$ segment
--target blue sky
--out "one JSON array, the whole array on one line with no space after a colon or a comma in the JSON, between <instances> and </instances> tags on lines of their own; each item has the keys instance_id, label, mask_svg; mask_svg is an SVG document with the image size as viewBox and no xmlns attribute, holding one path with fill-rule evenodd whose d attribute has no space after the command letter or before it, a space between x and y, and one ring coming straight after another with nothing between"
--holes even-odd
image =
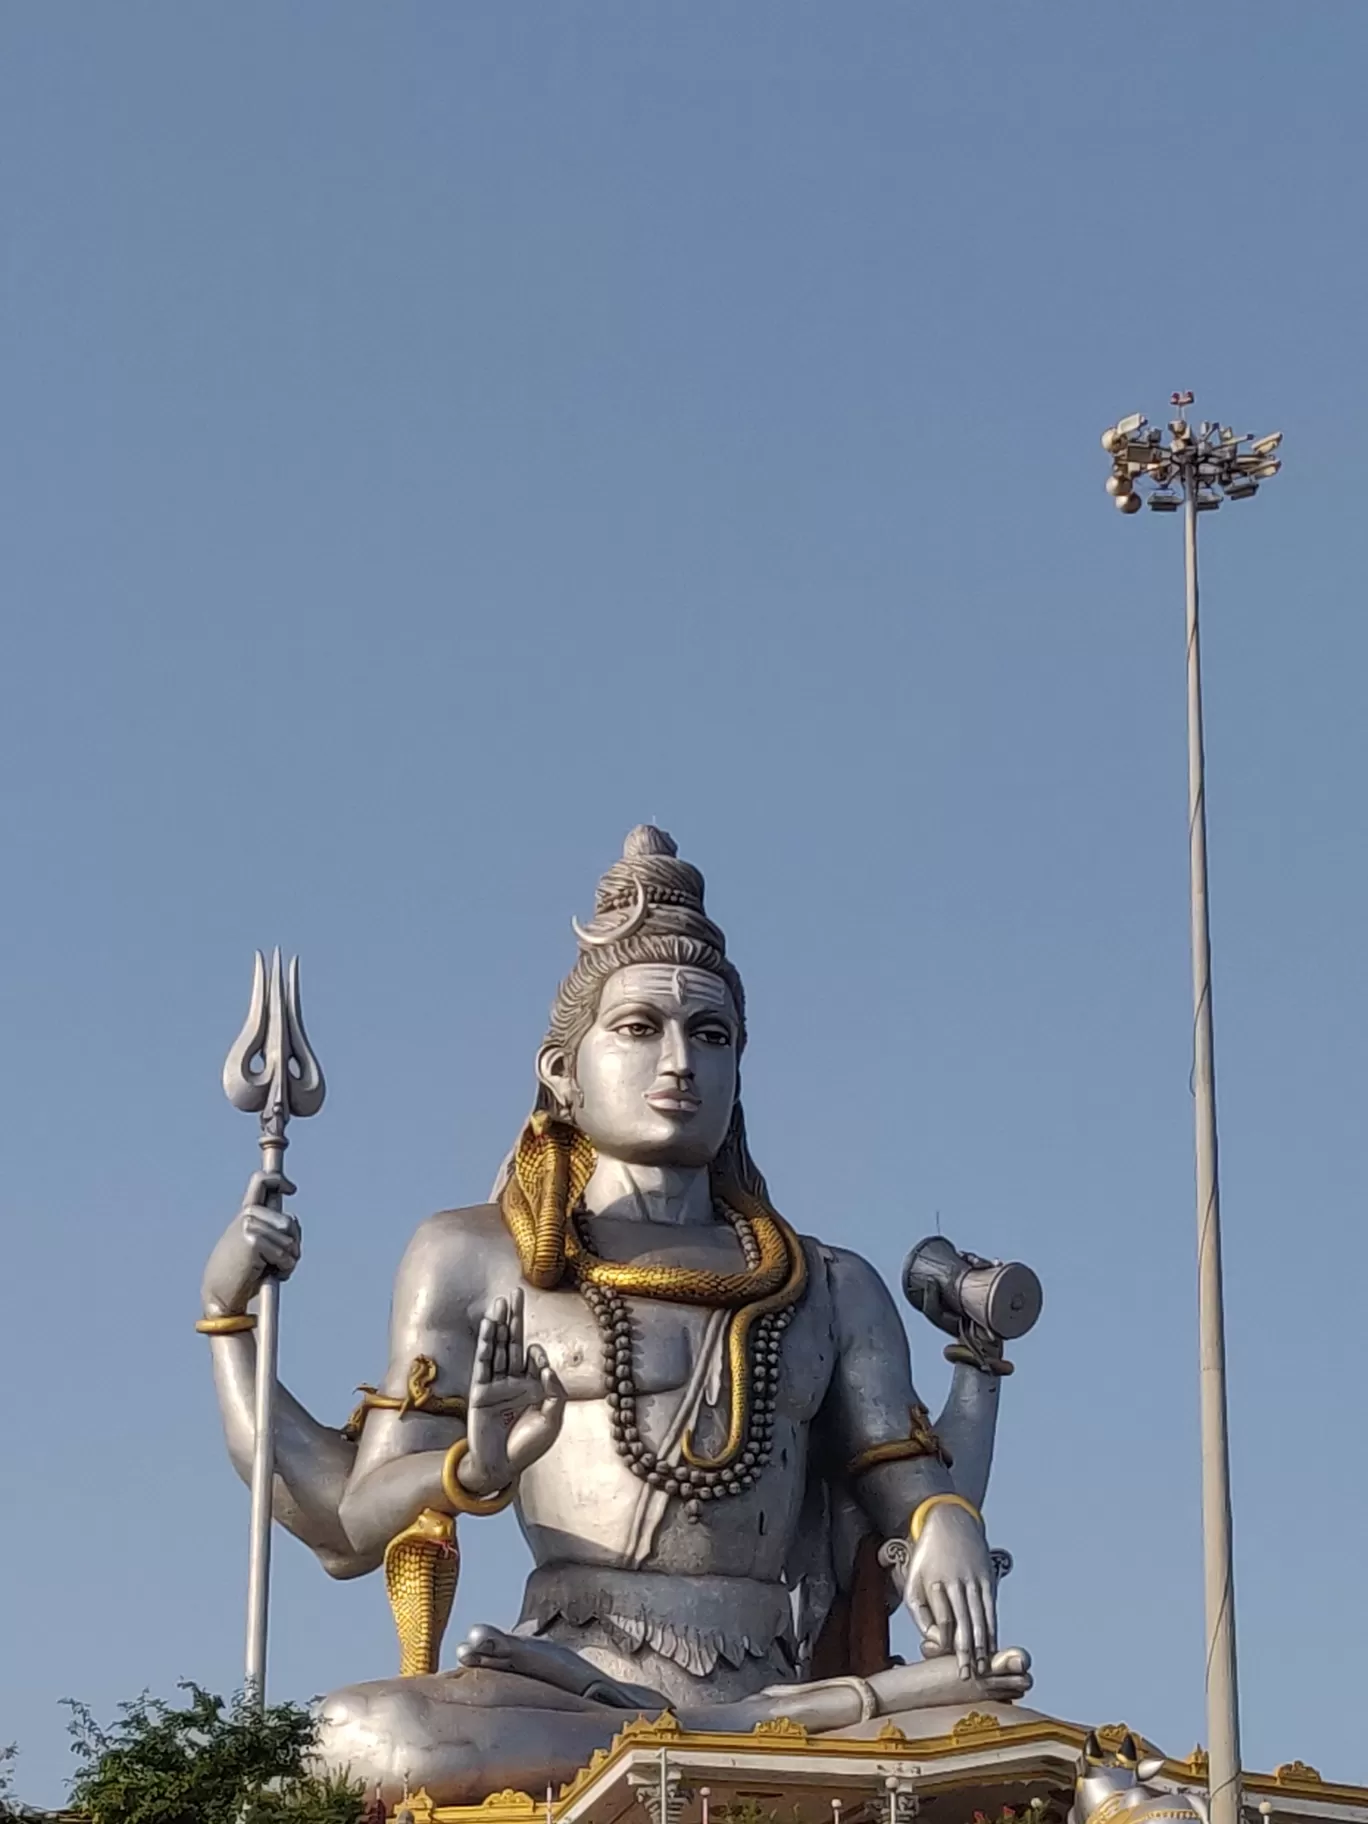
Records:
<instances>
[{"instance_id":1,"label":"blue sky","mask_svg":"<svg viewBox=\"0 0 1368 1824\"><path fill-rule=\"evenodd\" d=\"M340 1418L382 1363L389 1282L409 1231L431 1208L480 1199L527 1106L542 1018L599 874L635 821L660 820L702 868L752 1000L745 1087L753 1142L781 1209L803 1228L862 1248L888 1275L929 1228L1037 1266L1047 1305L1006 1393L990 1531L1016 1554L1003 1631L1036 1653L1040 1707L1094 1723L1124 1718L1178 1754L1202 1736L1180 541L1174 521L1118 516L1103 495L1102 426L1193 386L1201 414L1287 434L1285 475L1203 525L1214 923L1246 1759L1368 1781L1355 1651L1368 1619L1362 1563L1365 990L1363 491L1365 14L1361 7L834 4L336 5L143 0L105 9L48 1L0 19L5 656L0 678L6 938L0 975L6 1497L0 1515L0 1740L19 1740L27 1795L57 1801L68 1766L58 1705L239 1676L247 1499L224 1458L196 1314L199 1271L255 1160L254 1134L217 1085L258 944L296 947L331 1097L291 1151L307 1252L283 1303L283 1372L319 1416ZM301 1698L396 1665L379 1581L337 1587L289 1540L278 1551L271 1689ZM526 1560L511 1522L467 1527L458 1624L515 1615ZM934 1408L947 1380L936 1337L910 1313L920 1388Z\"/></svg>"}]
</instances>

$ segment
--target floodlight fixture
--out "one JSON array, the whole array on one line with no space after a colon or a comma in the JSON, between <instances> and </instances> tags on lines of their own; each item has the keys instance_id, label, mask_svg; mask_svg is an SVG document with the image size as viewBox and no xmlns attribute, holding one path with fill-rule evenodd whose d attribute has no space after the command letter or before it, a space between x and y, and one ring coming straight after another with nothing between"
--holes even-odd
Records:
<instances>
[{"instance_id":1,"label":"floodlight fixture","mask_svg":"<svg viewBox=\"0 0 1368 1824\"><path fill-rule=\"evenodd\" d=\"M1149 427L1144 414L1132 413L1107 429L1102 436L1103 449L1112 457L1112 471L1105 485L1119 511L1129 514L1137 510L1128 504L1140 483L1162 492L1175 483L1184 499L1191 495L1196 512L1216 511L1225 499L1249 499L1251 490L1241 483L1250 476L1262 481L1279 472L1273 453L1283 441L1281 431L1256 440L1216 421L1203 421L1193 427L1182 410L1193 403L1190 392L1171 395L1180 414L1168 423L1168 442L1160 426ZM1156 511L1172 510L1163 499L1156 504Z\"/></svg>"}]
</instances>

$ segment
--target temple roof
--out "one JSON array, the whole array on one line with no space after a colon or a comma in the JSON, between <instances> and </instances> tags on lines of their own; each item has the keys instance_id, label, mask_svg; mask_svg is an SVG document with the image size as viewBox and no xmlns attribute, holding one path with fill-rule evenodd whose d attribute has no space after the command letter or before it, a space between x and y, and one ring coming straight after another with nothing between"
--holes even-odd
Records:
<instances>
[{"instance_id":1,"label":"temple roof","mask_svg":"<svg viewBox=\"0 0 1368 1824\"><path fill-rule=\"evenodd\" d=\"M687 1824L700 1818L705 1793L713 1813L743 1801L752 1815L815 1820L831 1813L832 1801L839 1801L842 1824L901 1824L915 1812L930 1824L965 1824L977 1812L995 1824L1005 1810L1027 1810L1048 1824L1068 1807L1088 1727L1018 1706L986 1703L970 1708L950 1706L882 1718L832 1734L815 1734L784 1717L761 1723L749 1734L693 1734L683 1730L669 1711L652 1723L635 1717L560 1790L543 1796L510 1789L492 1793L478 1805L436 1807L419 1791L397 1809L398 1824L584 1824L662 1824L660 1794L665 1787L667 1824ZM1301 1761L1288 1761L1269 1774L1245 1774L1245 1801L1275 1824L1368 1824L1368 1788L1332 1783ZM1176 1792L1205 1789L1208 1757L1197 1747L1185 1760L1165 1756L1153 1783ZM1129 1730L1125 1723L1097 1727L1103 1747L1115 1749ZM1138 1729L1128 1728L1145 1753L1162 1754Z\"/></svg>"}]
</instances>

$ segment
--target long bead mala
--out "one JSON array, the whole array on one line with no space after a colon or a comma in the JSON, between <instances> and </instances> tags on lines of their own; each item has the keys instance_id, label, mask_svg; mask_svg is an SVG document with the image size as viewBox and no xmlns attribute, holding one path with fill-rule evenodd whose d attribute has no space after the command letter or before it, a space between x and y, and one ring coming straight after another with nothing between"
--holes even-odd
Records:
<instances>
[{"instance_id":1,"label":"long bead mala","mask_svg":"<svg viewBox=\"0 0 1368 1824\"><path fill-rule=\"evenodd\" d=\"M700 1520L704 1502L738 1496L749 1490L770 1459L781 1361L782 1335L793 1317L791 1308L760 1317L752 1328L750 1366L751 1393L743 1445L732 1462L721 1468L662 1463L640 1432L634 1364L634 1329L626 1297L615 1290L583 1279L578 1288L598 1324L603 1348L602 1360L611 1419L610 1430L615 1449L634 1476L651 1487L685 1500L685 1512L690 1521ZM757 1266L761 1253L748 1220L720 1206L717 1214L734 1228L749 1268Z\"/></svg>"}]
</instances>

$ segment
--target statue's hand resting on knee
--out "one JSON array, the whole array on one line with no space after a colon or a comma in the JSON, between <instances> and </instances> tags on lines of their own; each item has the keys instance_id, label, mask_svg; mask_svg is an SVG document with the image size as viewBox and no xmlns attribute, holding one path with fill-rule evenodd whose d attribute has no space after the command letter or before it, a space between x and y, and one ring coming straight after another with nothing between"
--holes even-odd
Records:
<instances>
[{"instance_id":1,"label":"statue's hand resting on knee","mask_svg":"<svg viewBox=\"0 0 1368 1824\"><path fill-rule=\"evenodd\" d=\"M520 1288L508 1299L497 1297L481 1320L468 1401L467 1431L468 1449L456 1469L459 1482L474 1496L485 1496L508 1487L522 1471L543 1456L553 1446L562 1425L565 1392L539 1344L523 1345L524 1299Z\"/></svg>"},{"instance_id":2,"label":"statue's hand resting on knee","mask_svg":"<svg viewBox=\"0 0 1368 1824\"><path fill-rule=\"evenodd\" d=\"M919 1542L911 1549L904 1587L904 1600L922 1636L922 1652L927 1660L954 1652L961 1679L988 1676L997 1643L995 1580L981 1522L957 1506L943 1504L929 1514Z\"/></svg>"}]
</instances>

